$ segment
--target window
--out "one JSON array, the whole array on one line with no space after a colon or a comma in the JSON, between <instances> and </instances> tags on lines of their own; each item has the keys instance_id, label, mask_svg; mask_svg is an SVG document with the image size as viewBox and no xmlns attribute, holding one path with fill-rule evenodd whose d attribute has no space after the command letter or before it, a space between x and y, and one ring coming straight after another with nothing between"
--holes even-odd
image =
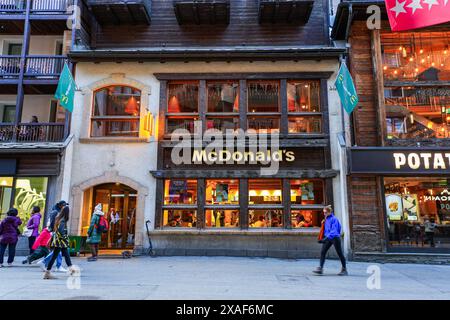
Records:
<instances>
[{"instance_id":1,"label":"window","mask_svg":"<svg viewBox=\"0 0 450 320\"><path fill-rule=\"evenodd\" d=\"M168 91L166 127L166 134L172 134L175 130L180 129L188 130L190 133L194 133L194 121L198 120L199 110L199 87L198 82L170 82L168 85Z\"/></svg>"},{"instance_id":2,"label":"window","mask_svg":"<svg viewBox=\"0 0 450 320\"><path fill-rule=\"evenodd\" d=\"M248 81L247 94L248 127L248 128L253 129L258 133L279 133L280 129L280 88L279 81Z\"/></svg>"},{"instance_id":3,"label":"window","mask_svg":"<svg viewBox=\"0 0 450 320\"><path fill-rule=\"evenodd\" d=\"M139 137L139 129L140 109L141 95L140 91L131 87L123 86L110 86L94 92L94 102L93 113L91 119L91 137Z\"/></svg>"},{"instance_id":4,"label":"window","mask_svg":"<svg viewBox=\"0 0 450 320\"><path fill-rule=\"evenodd\" d=\"M16 179L15 184L15 193L14 206L19 212L19 217L22 219L23 223L20 228L22 229L30 217L31 211L34 206L39 206L42 214L45 212L46 198L47 193L48 177L22 177ZM43 219L40 220L43 222Z\"/></svg>"},{"instance_id":5,"label":"window","mask_svg":"<svg viewBox=\"0 0 450 320\"><path fill-rule=\"evenodd\" d=\"M13 123L15 118L15 112L16 110L15 105L4 105L3 107L3 111L2 122L5 123Z\"/></svg>"},{"instance_id":6,"label":"window","mask_svg":"<svg viewBox=\"0 0 450 320\"><path fill-rule=\"evenodd\" d=\"M226 133L227 129L233 131L239 129L239 86L238 82L230 81L209 81L207 84L207 93L208 97L206 119L207 122L206 129L216 129Z\"/></svg>"},{"instance_id":7,"label":"window","mask_svg":"<svg viewBox=\"0 0 450 320\"><path fill-rule=\"evenodd\" d=\"M322 180L303 180L298 179L294 180L291 180L290 184L291 186L291 203L294 204L308 205L315 204L324 204L324 188Z\"/></svg>"},{"instance_id":8,"label":"window","mask_svg":"<svg viewBox=\"0 0 450 320\"><path fill-rule=\"evenodd\" d=\"M205 226L208 228L234 228L239 226L239 179L215 179L213 180L206 180L206 191L205 189L206 197Z\"/></svg>"},{"instance_id":9,"label":"window","mask_svg":"<svg viewBox=\"0 0 450 320\"><path fill-rule=\"evenodd\" d=\"M205 223L207 228L234 228L239 227L239 209L231 210L217 209L215 210L206 210L206 219Z\"/></svg>"},{"instance_id":10,"label":"window","mask_svg":"<svg viewBox=\"0 0 450 320\"><path fill-rule=\"evenodd\" d=\"M420 140L432 138L449 138L450 112L450 88L444 84L450 80L450 53L449 48L450 32L416 32L414 33L399 33L383 34L381 38L382 48L385 104L386 114L386 129L387 139L409 139Z\"/></svg>"},{"instance_id":11,"label":"window","mask_svg":"<svg viewBox=\"0 0 450 320\"><path fill-rule=\"evenodd\" d=\"M321 221L324 219L323 210L307 210L291 210L291 222L292 228L304 228L321 227Z\"/></svg>"},{"instance_id":12,"label":"window","mask_svg":"<svg viewBox=\"0 0 450 320\"><path fill-rule=\"evenodd\" d=\"M282 198L282 179L250 179L248 185L249 183L249 204L281 204Z\"/></svg>"},{"instance_id":13,"label":"window","mask_svg":"<svg viewBox=\"0 0 450 320\"><path fill-rule=\"evenodd\" d=\"M408 248L414 250L450 250L450 179L446 177L424 178L410 178L390 177L384 179L385 206L390 248Z\"/></svg>"},{"instance_id":14,"label":"window","mask_svg":"<svg viewBox=\"0 0 450 320\"><path fill-rule=\"evenodd\" d=\"M197 180L177 179L171 179L169 180L165 180L164 199L164 204L169 205L177 205L179 204L184 205L189 204L187 205L197 204Z\"/></svg>"},{"instance_id":15,"label":"window","mask_svg":"<svg viewBox=\"0 0 450 320\"><path fill-rule=\"evenodd\" d=\"M283 226L282 193L282 179L251 179L248 181L249 191L249 226L252 228L262 228L281 227Z\"/></svg>"},{"instance_id":16,"label":"window","mask_svg":"<svg viewBox=\"0 0 450 320\"><path fill-rule=\"evenodd\" d=\"M222 205L227 204L239 204L239 180L235 179L226 179L222 180L206 180L206 204L218 204Z\"/></svg>"},{"instance_id":17,"label":"window","mask_svg":"<svg viewBox=\"0 0 450 320\"><path fill-rule=\"evenodd\" d=\"M164 210L163 219L163 225L167 227L177 227L192 228L196 227L197 219L197 210L174 210Z\"/></svg>"},{"instance_id":18,"label":"window","mask_svg":"<svg viewBox=\"0 0 450 320\"><path fill-rule=\"evenodd\" d=\"M11 206L11 202L13 183L13 177L0 177L0 219L2 219L6 216L6 212L8 211Z\"/></svg>"},{"instance_id":19,"label":"window","mask_svg":"<svg viewBox=\"0 0 450 320\"><path fill-rule=\"evenodd\" d=\"M322 133L322 118L320 102L320 81L288 81L287 86L288 112L288 134L318 134Z\"/></svg>"}]
</instances>

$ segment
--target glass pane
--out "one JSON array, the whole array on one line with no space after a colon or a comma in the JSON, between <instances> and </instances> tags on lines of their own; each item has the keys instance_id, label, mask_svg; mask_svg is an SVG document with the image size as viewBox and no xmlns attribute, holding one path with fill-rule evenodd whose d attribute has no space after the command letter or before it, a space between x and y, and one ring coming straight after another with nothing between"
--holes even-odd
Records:
<instances>
[{"instance_id":1,"label":"glass pane","mask_svg":"<svg viewBox=\"0 0 450 320\"><path fill-rule=\"evenodd\" d=\"M107 137L122 136L139 137L139 119L134 119L132 120L92 120L92 124L91 137Z\"/></svg>"},{"instance_id":2,"label":"glass pane","mask_svg":"<svg viewBox=\"0 0 450 320\"><path fill-rule=\"evenodd\" d=\"M256 130L257 133L279 133L280 129L280 118L278 117L249 117L248 120L248 128Z\"/></svg>"},{"instance_id":3,"label":"glass pane","mask_svg":"<svg viewBox=\"0 0 450 320\"><path fill-rule=\"evenodd\" d=\"M189 113L198 113L198 99L199 89L198 84L194 83L186 83L182 84L170 83L168 86L168 113L178 113L182 112Z\"/></svg>"},{"instance_id":4,"label":"glass pane","mask_svg":"<svg viewBox=\"0 0 450 320\"><path fill-rule=\"evenodd\" d=\"M281 204L282 198L282 179L250 179L248 183L249 187L249 204Z\"/></svg>"},{"instance_id":5,"label":"glass pane","mask_svg":"<svg viewBox=\"0 0 450 320\"><path fill-rule=\"evenodd\" d=\"M239 204L239 180L235 179L228 179L226 180L206 180L206 204Z\"/></svg>"},{"instance_id":6,"label":"glass pane","mask_svg":"<svg viewBox=\"0 0 450 320\"><path fill-rule=\"evenodd\" d=\"M396 138L407 139L450 138L450 87L435 87L431 88L423 87L391 87L385 89L386 122L388 139Z\"/></svg>"},{"instance_id":7,"label":"glass pane","mask_svg":"<svg viewBox=\"0 0 450 320\"><path fill-rule=\"evenodd\" d=\"M319 116L306 116L304 117L289 117L288 122L288 132L293 134L312 133L322 133L322 118Z\"/></svg>"},{"instance_id":8,"label":"glass pane","mask_svg":"<svg viewBox=\"0 0 450 320\"><path fill-rule=\"evenodd\" d=\"M297 179L295 180L291 180L291 192L290 190L291 198L291 203L296 204L308 205L309 204L324 204L324 182L321 180L303 180Z\"/></svg>"},{"instance_id":9,"label":"glass pane","mask_svg":"<svg viewBox=\"0 0 450 320\"><path fill-rule=\"evenodd\" d=\"M258 209L256 210L249 210L249 228L281 228L283 225L283 210L263 209Z\"/></svg>"},{"instance_id":10,"label":"glass pane","mask_svg":"<svg viewBox=\"0 0 450 320\"><path fill-rule=\"evenodd\" d=\"M389 81L450 81L450 52L449 50L450 32L428 32L424 33L418 32L412 33L391 33L381 35L384 78Z\"/></svg>"},{"instance_id":11,"label":"glass pane","mask_svg":"<svg viewBox=\"0 0 450 320\"><path fill-rule=\"evenodd\" d=\"M165 180L164 199L164 204L195 204L197 201L197 180L175 179L171 179L169 180Z\"/></svg>"},{"instance_id":12,"label":"glass pane","mask_svg":"<svg viewBox=\"0 0 450 320\"><path fill-rule=\"evenodd\" d=\"M94 116L139 116L140 110L140 91L131 87L119 86L109 86L111 87L104 88L96 92L94 98Z\"/></svg>"},{"instance_id":13,"label":"glass pane","mask_svg":"<svg viewBox=\"0 0 450 320\"><path fill-rule=\"evenodd\" d=\"M226 134L226 130L235 130L239 129L239 118L237 117L226 117L228 118L220 117L208 117L207 120L207 129L216 129L221 131Z\"/></svg>"},{"instance_id":14,"label":"glass pane","mask_svg":"<svg viewBox=\"0 0 450 320\"><path fill-rule=\"evenodd\" d=\"M288 112L320 112L320 83L317 81L293 81L287 83L288 108Z\"/></svg>"},{"instance_id":15,"label":"glass pane","mask_svg":"<svg viewBox=\"0 0 450 320\"><path fill-rule=\"evenodd\" d=\"M239 112L239 87L238 83L230 82L216 83L218 82L208 83L208 112Z\"/></svg>"},{"instance_id":16,"label":"glass pane","mask_svg":"<svg viewBox=\"0 0 450 320\"><path fill-rule=\"evenodd\" d=\"M45 212L46 198L48 179L47 177L31 177L29 178L16 178L15 192L14 207L18 209L19 215L23 222L22 229L30 217L33 206L39 206L41 210L41 213Z\"/></svg>"},{"instance_id":17,"label":"glass pane","mask_svg":"<svg viewBox=\"0 0 450 320\"><path fill-rule=\"evenodd\" d=\"M6 212L10 209L12 192L13 182L13 178L11 177L0 177L0 219L2 219L6 216Z\"/></svg>"},{"instance_id":18,"label":"glass pane","mask_svg":"<svg viewBox=\"0 0 450 320\"><path fill-rule=\"evenodd\" d=\"M324 216L322 210L292 210L291 213L291 223L293 228L304 228L319 227L321 226L321 222L324 218Z\"/></svg>"},{"instance_id":19,"label":"glass pane","mask_svg":"<svg viewBox=\"0 0 450 320\"><path fill-rule=\"evenodd\" d=\"M163 227L179 227L192 228L196 227L197 215L196 210L164 210L163 217Z\"/></svg>"},{"instance_id":20,"label":"glass pane","mask_svg":"<svg viewBox=\"0 0 450 320\"><path fill-rule=\"evenodd\" d=\"M449 191L450 185L450 178L401 178L393 177L384 179L386 212L390 246L397 247L402 246L413 247L419 250L422 248L450 248L450 195Z\"/></svg>"},{"instance_id":21,"label":"glass pane","mask_svg":"<svg viewBox=\"0 0 450 320\"><path fill-rule=\"evenodd\" d=\"M269 81L258 81L256 82L248 82L248 89L247 93L248 97L248 112L279 112L279 82Z\"/></svg>"},{"instance_id":22,"label":"glass pane","mask_svg":"<svg viewBox=\"0 0 450 320\"><path fill-rule=\"evenodd\" d=\"M207 228L235 228L239 226L239 210L206 210L205 215L206 213L206 219L205 223Z\"/></svg>"},{"instance_id":23,"label":"glass pane","mask_svg":"<svg viewBox=\"0 0 450 320\"><path fill-rule=\"evenodd\" d=\"M194 121L198 119L192 118L191 118L169 117L167 120L166 133L169 134L173 133L175 130L180 129L188 130L190 133L194 133L195 131Z\"/></svg>"}]
</instances>

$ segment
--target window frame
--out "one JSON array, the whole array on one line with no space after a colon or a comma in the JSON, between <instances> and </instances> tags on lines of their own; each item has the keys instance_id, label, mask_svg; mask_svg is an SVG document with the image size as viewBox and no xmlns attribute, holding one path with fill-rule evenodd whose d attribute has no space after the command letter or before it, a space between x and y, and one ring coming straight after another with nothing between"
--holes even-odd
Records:
<instances>
[{"instance_id":1,"label":"window frame","mask_svg":"<svg viewBox=\"0 0 450 320\"><path fill-rule=\"evenodd\" d=\"M142 90L132 86L124 84L111 84L113 85L104 86L93 91L92 101L91 105L92 105L90 116L89 131L89 139L101 139L105 138L112 139L124 139L122 138L131 139L139 139L141 135L140 125L141 125L142 99ZM95 116L95 102L96 94L101 91L112 87L121 87L130 88L139 92L139 94L128 94L131 96L139 97L139 101L138 105L139 107L137 116L122 116L124 115L116 116ZM132 123L133 121L137 121L137 135L109 135L93 136L93 125L95 121L106 121L120 121Z\"/></svg>"}]
</instances>

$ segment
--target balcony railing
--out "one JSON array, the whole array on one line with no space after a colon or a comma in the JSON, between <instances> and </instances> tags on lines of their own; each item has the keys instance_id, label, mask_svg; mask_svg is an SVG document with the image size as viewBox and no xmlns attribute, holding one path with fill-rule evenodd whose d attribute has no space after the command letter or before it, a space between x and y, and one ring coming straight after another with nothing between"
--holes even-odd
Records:
<instances>
[{"instance_id":1,"label":"balcony railing","mask_svg":"<svg viewBox=\"0 0 450 320\"><path fill-rule=\"evenodd\" d=\"M67 56L27 56L25 66L24 76L28 78L42 78L49 79L58 78L63 68L64 64L67 60ZM20 64L21 56L0 56L0 78L17 78L20 73Z\"/></svg>"},{"instance_id":2,"label":"balcony railing","mask_svg":"<svg viewBox=\"0 0 450 320\"><path fill-rule=\"evenodd\" d=\"M68 8L73 5L74 1L72 0L32 0L30 10L31 14L66 14ZM0 0L0 14L11 14L24 13L26 10L26 0Z\"/></svg>"},{"instance_id":3,"label":"balcony railing","mask_svg":"<svg viewBox=\"0 0 450 320\"><path fill-rule=\"evenodd\" d=\"M21 57L19 56L0 56L0 77L10 78L13 77L18 77L20 72L20 61Z\"/></svg>"},{"instance_id":4,"label":"balcony railing","mask_svg":"<svg viewBox=\"0 0 450 320\"><path fill-rule=\"evenodd\" d=\"M0 143L9 143L14 142L27 143L50 142L63 142L65 138L65 127L64 123L23 123L16 126L16 125L9 123L0 123Z\"/></svg>"}]
</instances>

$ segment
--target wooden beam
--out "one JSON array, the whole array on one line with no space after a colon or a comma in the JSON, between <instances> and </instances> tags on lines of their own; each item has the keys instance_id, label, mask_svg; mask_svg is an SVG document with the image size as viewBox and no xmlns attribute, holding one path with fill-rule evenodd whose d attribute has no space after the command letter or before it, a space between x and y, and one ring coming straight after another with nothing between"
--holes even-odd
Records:
<instances>
[{"instance_id":1,"label":"wooden beam","mask_svg":"<svg viewBox=\"0 0 450 320\"><path fill-rule=\"evenodd\" d=\"M132 21L132 24L135 25L139 22L137 20L136 18L133 14L131 10L130 11L130 6L127 2L126 5L125 5L127 9L127 11Z\"/></svg>"},{"instance_id":2,"label":"wooden beam","mask_svg":"<svg viewBox=\"0 0 450 320\"><path fill-rule=\"evenodd\" d=\"M108 6L107 4L106 9L110 14L113 20L113 24L118 25L120 24L120 19L109 4Z\"/></svg>"},{"instance_id":3,"label":"wooden beam","mask_svg":"<svg viewBox=\"0 0 450 320\"><path fill-rule=\"evenodd\" d=\"M154 73L155 77L159 80L199 80L203 79L208 80L221 80L225 79L234 80L239 80L243 79L250 80L252 79L257 80L264 80L268 79L273 80L279 80L284 79L291 80L314 79L328 79L334 73L332 72L266 72L264 73Z\"/></svg>"}]
</instances>

